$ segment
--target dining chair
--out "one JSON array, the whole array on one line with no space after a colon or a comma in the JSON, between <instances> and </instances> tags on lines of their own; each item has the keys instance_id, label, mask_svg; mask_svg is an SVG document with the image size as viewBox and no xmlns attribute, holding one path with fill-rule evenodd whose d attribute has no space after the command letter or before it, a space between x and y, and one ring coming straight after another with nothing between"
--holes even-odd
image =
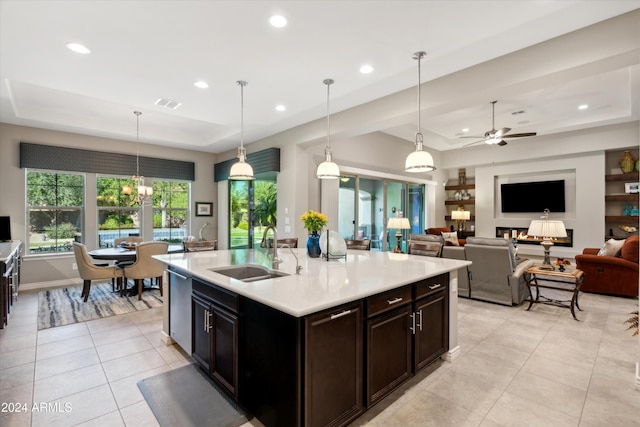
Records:
<instances>
[{"instance_id":1,"label":"dining chair","mask_svg":"<svg viewBox=\"0 0 640 427\"><path fill-rule=\"evenodd\" d=\"M282 245L286 244L287 245L291 248L297 248L298 246L298 238L284 238L280 239L277 239L277 243L279 248L283 246Z\"/></svg>"},{"instance_id":2,"label":"dining chair","mask_svg":"<svg viewBox=\"0 0 640 427\"><path fill-rule=\"evenodd\" d=\"M83 289L81 295L86 303L88 298L92 281L94 280L111 279L113 284L117 279L119 285L120 284L120 280L123 276L123 270L115 266L98 266L93 263L89 255L85 245L77 242L73 242L73 246L76 263L80 276L83 281Z\"/></svg>"},{"instance_id":3,"label":"dining chair","mask_svg":"<svg viewBox=\"0 0 640 427\"><path fill-rule=\"evenodd\" d=\"M158 284L161 296L163 295L162 284L162 277L164 270L164 264L152 258L152 255L167 254L169 245L167 242L153 241L140 243L136 247L136 261L130 265L124 266L124 270L125 284L128 279L133 279L138 292L138 300L141 300L141 296L143 289L144 279L156 279ZM126 285L122 288L123 294L126 290Z\"/></svg>"},{"instance_id":4,"label":"dining chair","mask_svg":"<svg viewBox=\"0 0 640 427\"><path fill-rule=\"evenodd\" d=\"M370 250L371 244L371 240L346 239L348 240L345 240L347 247L347 249L366 250Z\"/></svg>"},{"instance_id":5,"label":"dining chair","mask_svg":"<svg viewBox=\"0 0 640 427\"><path fill-rule=\"evenodd\" d=\"M183 242L183 246L184 252L189 252L210 251L217 250L217 240L213 240L207 241L202 240L202 241Z\"/></svg>"},{"instance_id":6,"label":"dining chair","mask_svg":"<svg viewBox=\"0 0 640 427\"><path fill-rule=\"evenodd\" d=\"M410 239L408 246L407 254L436 257L440 257L443 244L438 242L418 241L411 241Z\"/></svg>"}]
</instances>

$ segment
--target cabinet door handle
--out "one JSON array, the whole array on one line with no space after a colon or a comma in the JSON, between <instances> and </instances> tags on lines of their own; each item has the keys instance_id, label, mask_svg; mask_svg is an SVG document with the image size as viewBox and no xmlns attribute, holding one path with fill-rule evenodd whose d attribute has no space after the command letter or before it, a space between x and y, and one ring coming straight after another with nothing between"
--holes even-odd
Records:
<instances>
[{"instance_id":1,"label":"cabinet door handle","mask_svg":"<svg viewBox=\"0 0 640 427\"><path fill-rule=\"evenodd\" d=\"M435 284L430 286L429 287L430 290L436 289L442 286L441 284Z\"/></svg>"},{"instance_id":2,"label":"cabinet door handle","mask_svg":"<svg viewBox=\"0 0 640 427\"><path fill-rule=\"evenodd\" d=\"M410 328L410 329L415 336L416 330L416 324L415 313L411 313L410 316L412 320L412 325Z\"/></svg>"},{"instance_id":3,"label":"cabinet door handle","mask_svg":"<svg viewBox=\"0 0 640 427\"><path fill-rule=\"evenodd\" d=\"M330 317L331 321L332 320L342 317L351 313L351 310L344 310L341 312L336 314L332 314Z\"/></svg>"},{"instance_id":4,"label":"cabinet door handle","mask_svg":"<svg viewBox=\"0 0 640 427\"><path fill-rule=\"evenodd\" d=\"M213 316L213 313L207 310L208 321L207 332L211 332L210 331L213 327L212 323L211 325L211 320Z\"/></svg>"},{"instance_id":5,"label":"cabinet door handle","mask_svg":"<svg viewBox=\"0 0 640 427\"><path fill-rule=\"evenodd\" d=\"M421 309L418 313L419 315L419 324L418 322L419 330L422 331L423 329L423 314Z\"/></svg>"},{"instance_id":6,"label":"cabinet door handle","mask_svg":"<svg viewBox=\"0 0 640 427\"><path fill-rule=\"evenodd\" d=\"M204 310L203 314L204 316L204 323L203 328L205 332L207 332L209 331L208 326L209 328L209 323L208 310Z\"/></svg>"},{"instance_id":7,"label":"cabinet door handle","mask_svg":"<svg viewBox=\"0 0 640 427\"><path fill-rule=\"evenodd\" d=\"M396 297L396 298L389 300L387 300L388 304L391 305L399 302L403 300L403 298L401 297Z\"/></svg>"}]
</instances>

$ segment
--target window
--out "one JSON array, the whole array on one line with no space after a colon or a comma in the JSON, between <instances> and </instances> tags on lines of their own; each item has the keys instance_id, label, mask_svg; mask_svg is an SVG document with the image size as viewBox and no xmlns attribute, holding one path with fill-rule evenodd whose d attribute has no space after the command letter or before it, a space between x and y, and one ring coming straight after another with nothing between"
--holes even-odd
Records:
<instances>
[{"instance_id":1,"label":"window","mask_svg":"<svg viewBox=\"0 0 640 427\"><path fill-rule=\"evenodd\" d=\"M105 177L97 177L97 184L98 229L98 245L100 248L109 247L113 247L114 239L121 237L125 237L135 235L140 236L140 208L137 202L134 185L131 178ZM123 189L125 185L133 189L130 195L124 194Z\"/></svg>"},{"instance_id":2,"label":"window","mask_svg":"<svg viewBox=\"0 0 640 427\"><path fill-rule=\"evenodd\" d=\"M166 241L170 243L180 243L184 237L188 235L189 182L153 180L153 239L156 240Z\"/></svg>"},{"instance_id":3,"label":"window","mask_svg":"<svg viewBox=\"0 0 640 427\"><path fill-rule=\"evenodd\" d=\"M262 239L263 233L267 226L276 226L277 204L277 185L274 177L265 179L257 179L253 181L229 180L230 190L230 218L229 249L258 247Z\"/></svg>"},{"instance_id":4,"label":"window","mask_svg":"<svg viewBox=\"0 0 640 427\"><path fill-rule=\"evenodd\" d=\"M81 241L83 224L84 196L85 179L83 174L27 170L27 210L29 229L29 238L28 253L52 252L56 253L72 251L72 241Z\"/></svg>"}]
</instances>

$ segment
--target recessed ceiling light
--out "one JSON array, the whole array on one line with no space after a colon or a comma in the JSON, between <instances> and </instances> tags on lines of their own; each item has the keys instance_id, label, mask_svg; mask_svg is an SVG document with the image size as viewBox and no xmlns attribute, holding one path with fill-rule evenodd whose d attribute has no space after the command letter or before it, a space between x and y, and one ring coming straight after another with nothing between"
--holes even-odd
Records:
<instances>
[{"instance_id":1,"label":"recessed ceiling light","mask_svg":"<svg viewBox=\"0 0 640 427\"><path fill-rule=\"evenodd\" d=\"M283 105L277 105L275 108L277 111L282 112L286 110L286 107Z\"/></svg>"},{"instance_id":2,"label":"recessed ceiling light","mask_svg":"<svg viewBox=\"0 0 640 427\"><path fill-rule=\"evenodd\" d=\"M585 110L589 108L590 107L586 104L581 104L583 105L579 105L578 108L580 110Z\"/></svg>"},{"instance_id":3,"label":"recessed ceiling light","mask_svg":"<svg viewBox=\"0 0 640 427\"><path fill-rule=\"evenodd\" d=\"M66 42L66 47L70 50L77 53L84 54L90 54L91 50L82 44L69 42L67 44Z\"/></svg>"},{"instance_id":4,"label":"recessed ceiling light","mask_svg":"<svg viewBox=\"0 0 640 427\"><path fill-rule=\"evenodd\" d=\"M278 15L274 15L269 18L269 23L273 26L277 28L281 28L286 26L287 24L287 20L284 16Z\"/></svg>"},{"instance_id":5,"label":"recessed ceiling light","mask_svg":"<svg viewBox=\"0 0 640 427\"><path fill-rule=\"evenodd\" d=\"M195 83L194 81L194 86L199 87L197 88L205 89L209 87L209 85L204 81L196 81Z\"/></svg>"},{"instance_id":6,"label":"recessed ceiling light","mask_svg":"<svg viewBox=\"0 0 640 427\"><path fill-rule=\"evenodd\" d=\"M360 67L360 72L363 74L368 74L374 71L374 68L370 65L367 64Z\"/></svg>"},{"instance_id":7,"label":"recessed ceiling light","mask_svg":"<svg viewBox=\"0 0 640 427\"><path fill-rule=\"evenodd\" d=\"M463 132L465 133L469 131L469 128L463 128L462 131Z\"/></svg>"}]
</instances>

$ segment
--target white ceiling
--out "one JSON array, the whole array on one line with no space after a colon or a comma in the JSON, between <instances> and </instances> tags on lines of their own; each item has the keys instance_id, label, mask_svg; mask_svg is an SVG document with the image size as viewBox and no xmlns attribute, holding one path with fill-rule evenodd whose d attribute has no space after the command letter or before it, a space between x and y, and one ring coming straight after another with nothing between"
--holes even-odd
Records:
<instances>
[{"instance_id":1,"label":"white ceiling","mask_svg":"<svg viewBox=\"0 0 640 427\"><path fill-rule=\"evenodd\" d=\"M235 81L248 80L244 98L245 145L325 116L327 107L325 77L337 81L331 88L331 113L336 113L411 88L417 83L417 65L410 55L422 49L429 54L422 62L422 82L427 82L624 13L640 7L640 1L347 1L166 1L114 1L0 0L0 118L1 122L135 141L136 133L134 110L140 110L140 141L217 153L237 147L240 139L240 90ZM546 78L544 85L513 87L502 93L469 93L465 100L421 116L426 145L438 150L457 149L473 140L459 139L463 126L479 136L491 128L491 101L500 95L496 110L496 128L511 126L513 133L537 131L540 135L610 123L639 119L630 92L639 79L637 66L593 72L580 78L561 81ZM416 125L415 113L398 120L383 121L366 132L379 131L413 141ZM92 49L91 55L79 55L64 48L67 42L79 42ZM286 28L271 27L267 19L277 12L289 19ZM161 97L182 102L182 106L173 111L153 104ZM365 76L358 71L364 63L374 66L374 72ZM209 89L194 88L195 80L207 81ZM576 111L578 102L591 105L585 113ZM275 105L285 104L286 112L276 112ZM351 134L363 133L364 129L352 129Z\"/></svg>"}]
</instances>

